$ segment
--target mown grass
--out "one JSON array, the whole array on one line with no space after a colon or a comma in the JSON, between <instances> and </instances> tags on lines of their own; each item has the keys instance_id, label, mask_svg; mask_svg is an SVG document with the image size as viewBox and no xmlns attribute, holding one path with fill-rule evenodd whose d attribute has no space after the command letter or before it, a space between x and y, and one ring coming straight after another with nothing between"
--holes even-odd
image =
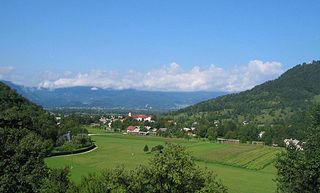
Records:
<instances>
[{"instance_id":1,"label":"mown grass","mask_svg":"<svg viewBox=\"0 0 320 193\"><path fill-rule=\"evenodd\" d=\"M80 182L81 177L91 172L94 172L109 168L113 168L119 165L123 165L127 168L131 169L140 165L144 165L148 164L148 160L152 154L147 154L143 152L143 146L148 145L150 150L154 146L160 144L164 144L165 142L178 143L186 147L196 159L199 166L207 168L214 171L223 182L223 183L229 187L230 192L245 193L251 193L259 192L266 193L275 191L275 184L273 180L275 177L275 170L271 163L277 150L273 148L254 145L248 145L244 144L238 145L216 144L195 140L190 141L183 139L170 139L158 137L146 136L133 136L117 134L108 134L99 136L91 136L95 140L98 147L96 150L87 154L59 157L54 157L46 159L48 165L53 168L57 167L70 166L71 170L71 177L75 182Z\"/></svg>"}]
</instances>

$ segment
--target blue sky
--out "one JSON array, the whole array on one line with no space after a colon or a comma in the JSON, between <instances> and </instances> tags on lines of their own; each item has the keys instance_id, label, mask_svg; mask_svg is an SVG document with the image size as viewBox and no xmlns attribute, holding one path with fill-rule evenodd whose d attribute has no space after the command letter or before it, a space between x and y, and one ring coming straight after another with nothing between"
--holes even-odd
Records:
<instances>
[{"instance_id":1,"label":"blue sky","mask_svg":"<svg viewBox=\"0 0 320 193\"><path fill-rule=\"evenodd\" d=\"M266 80L275 78L285 70L297 64L320 58L320 22L319 17L320 1L315 0L305 1L283 0L255 1L251 0L215 1L167 0L111 1L66 1L62 0L50 1L31 1L0 0L0 78L9 80L25 85L55 87L82 85L121 88L133 88L151 90L222 90L237 91L247 89ZM249 75L241 76L246 71L250 71ZM154 77L160 73L162 77Z\"/></svg>"}]
</instances>

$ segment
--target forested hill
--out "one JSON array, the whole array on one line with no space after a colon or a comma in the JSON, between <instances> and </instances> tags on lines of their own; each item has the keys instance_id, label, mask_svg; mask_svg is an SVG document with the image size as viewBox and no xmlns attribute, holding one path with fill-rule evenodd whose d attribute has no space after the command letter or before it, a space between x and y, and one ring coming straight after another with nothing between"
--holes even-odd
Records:
<instances>
[{"instance_id":1,"label":"forested hill","mask_svg":"<svg viewBox=\"0 0 320 193\"><path fill-rule=\"evenodd\" d=\"M54 117L50 116L49 113L44 110L40 107L24 98L2 82L0 82L0 128L4 128L11 129L9 128L22 129L26 129L34 132L40 135L46 139L51 139L55 141L58 135L55 121Z\"/></svg>"},{"instance_id":2,"label":"forested hill","mask_svg":"<svg viewBox=\"0 0 320 193\"><path fill-rule=\"evenodd\" d=\"M277 80L269 81L253 88L253 89L239 93L227 95L203 102L197 104L175 112L174 115L181 115L186 114L190 116L205 115L209 115L214 119L228 119L234 121L241 122L245 121L259 124L263 124L267 123L271 124L282 123L286 123L290 124L292 119L300 112L303 112L310 107L315 100L320 100L320 61L314 61L311 63L298 65L284 73Z\"/></svg>"}]
</instances>

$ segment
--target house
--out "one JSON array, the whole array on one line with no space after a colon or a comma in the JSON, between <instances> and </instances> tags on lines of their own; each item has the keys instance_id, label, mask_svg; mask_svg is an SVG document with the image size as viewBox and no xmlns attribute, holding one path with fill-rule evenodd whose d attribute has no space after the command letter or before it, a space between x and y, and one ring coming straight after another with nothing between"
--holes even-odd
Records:
<instances>
[{"instance_id":1,"label":"house","mask_svg":"<svg viewBox=\"0 0 320 193\"><path fill-rule=\"evenodd\" d=\"M193 134L193 132L195 129L195 127L190 127L192 128L185 128L181 129L184 130L187 134L189 136L195 136L195 134Z\"/></svg>"},{"instance_id":2,"label":"house","mask_svg":"<svg viewBox=\"0 0 320 193\"><path fill-rule=\"evenodd\" d=\"M235 139L231 139L217 138L218 143L227 144L240 144L240 140Z\"/></svg>"},{"instance_id":3,"label":"house","mask_svg":"<svg viewBox=\"0 0 320 193\"><path fill-rule=\"evenodd\" d=\"M71 132L69 131L63 135L64 139L69 142L72 140Z\"/></svg>"},{"instance_id":4,"label":"house","mask_svg":"<svg viewBox=\"0 0 320 193\"><path fill-rule=\"evenodd\" d=\"M296 148L296 150L303 150L303 145L306 143L301 143L299 140L295 139L285 139L284 142L287 147L291 146L292 147Z\"/></svg>"},{"instance_id":5,"label":"house","mask_svg":"<svg viewBox=\"0 0 320 193\"><path fill-rule=\"evenodd\" d=\"M129 111L128 117L130 117L138 121L142 121L146 122L144 121L151 122L152 122L152 116L148 115L138 114L140 115L132 115L131 111L130 113Z\"/></svg>"},{"instance_id":6,"label":"house","mask_svg":"<svg viewBox=\"0 0 320 193\"><path fill-rule=\"evenodd\" d=\"M184 128L181 130L183 130L187 132L192 131L191 128Z\"/></svg>"},{"instance_id":7,"label":"house","mask_svg":"<svg viewBox=\"0 0 320 193\"><path fill-rule=\"evenodd\" d=\"M246 121L246 120L242 122L244 126L245 125L248 125L249 123L249 121Z\"/></svg>"},{"instance_id":8,"label":"house","mask_svg":"<svg viewBox=\"0 0 320 193\"><path fill-rule=\"evenodd\" d=\"M134 134L139 134L140 130L140 127L138 126L128 126L127 131L127 133Z\"/></svg>"},{"instance_id":9,"label":"house","mask_svg":"<svg viewBox=\"0 0 320 193\"><path fill-rule=\"evenodd\" d=\"M265 131L262 131L258 134L259 138L262 138L265 133Z\"/></svg>"},{"instance_id":10,"label":"house","mask_svg":"<svg viewBox=\"0 0 320 193\"><path fill-rule=\"evenodd\" d=\"M220 122L219 120L214 120L214 124L217 128L219 126Z\"/></svg>"},{"instance_id":11,"label":"house","mask_svg":"<svg viewBox=\"0 0 320 193\"><path fill-rule=\"evenodd\" d=\"M157 135L157 133L158 129L156 128L151 128L151 126L148 130L148 135Z\"/></svg>"}]
</instances>

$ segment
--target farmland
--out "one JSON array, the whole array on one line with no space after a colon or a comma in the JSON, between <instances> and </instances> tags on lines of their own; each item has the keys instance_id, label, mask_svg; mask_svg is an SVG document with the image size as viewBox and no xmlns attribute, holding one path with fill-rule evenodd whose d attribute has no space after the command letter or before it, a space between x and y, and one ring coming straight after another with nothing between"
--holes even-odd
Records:
<instances>
[{"instance_id":1,"label":"farmland","mask_svg":"<svg viewBox=\"0 0 320 193\"><path fill-rule=\"evenodd\" d=\"M201 167L205 167L214 171L226 186L228 186L230 192L244 192L242 193L259 192L266 193L275 191L275 184L273 180L276 172L272 164L276 154L279 150L274 148L256 145L249 145L245 144L235 145L209 143L204 141L154 137L150 136L133 136L117 134L105 134L101 135L91 136L99 148L94 151L86 154L57 157L45 159L48 166L53 168L57 167L70 166L71 170L71 177L75 182L79 183L82 176L86 175L91 172L100 171L104 169L113 168L119 165L122 165L130 169L134 168L139 165L143 165L148 164L148 160L153 154L143 152L143 147L148 144L149 148L167 142L174 143L178 143L188 148L187 149L195 159L197 164Z\"/></svg>"}]
</instances>

